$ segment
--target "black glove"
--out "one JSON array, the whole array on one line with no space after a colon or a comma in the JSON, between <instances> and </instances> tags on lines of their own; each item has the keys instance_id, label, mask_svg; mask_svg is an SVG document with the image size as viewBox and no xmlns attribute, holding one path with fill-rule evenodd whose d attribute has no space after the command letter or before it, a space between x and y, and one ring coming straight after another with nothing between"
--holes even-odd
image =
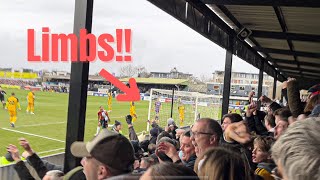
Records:
<instances>
[{"instance_id":1,"label":"black glove","mask_svg":"<svg viewBox=\"0 0 320 180\"><path fill-rule=\"evenodd\" d=\"M127 115L126 117L126 121L128 125L131 125L132 123L132 116L131 115Z\"/></svg>"}]
</instances>

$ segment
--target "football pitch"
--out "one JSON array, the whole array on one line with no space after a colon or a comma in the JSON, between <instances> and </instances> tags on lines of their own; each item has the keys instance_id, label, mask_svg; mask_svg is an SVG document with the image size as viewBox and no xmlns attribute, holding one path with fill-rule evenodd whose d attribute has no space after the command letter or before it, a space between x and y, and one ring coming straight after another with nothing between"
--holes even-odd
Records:
<instances>
[{"instance_id":1,"label":"football pitch","mask_svg":"<svg viewBox=\"0 0 320 180\"><path fill-rule=\"evenodd\" d=\"M13 89L4 89L7 93L6 100L12 92L15 92L16 96L19 100L21 107L21 111L18 111L18 118L14 129L10 125L8 112L0 106L0 156L6 155L6 146L13 144L19 147L20 154L24 151L18 144L18 139L22 137L26 138L30 143L34 151L36 151L40 156L44 156L64 152L65 144L68 107L68 93L43 92L39 91L35 93L35 115L33 115L26 113L27 103L26 95L30 91ZM89 96L87 98L87 103L85 127L85 141L92 139L96 131L98 121L97 118L97 113L101 104L107 110L107 97ZM128 127L124 117L129 114L130 104L129 102L119 102L114 99L112 101L112 111L109 115L112 125L116 119L122 123L122 131L124 135L128 136ZM138 120L134 123L134 127L137 134L147 129L147 125L149 101L140 101L135 103ZM170 117L171 102L169 103L163 103L163 107L160 113L160 126L164 127L168 118ZM194 123L195 114L192 105L185 105L186 110L185 115L185 121L184 125L190 125ZM174 103L174 108L173 118L176 122L179 126L179 117L177 103ZM209 112L220 116L213 119L220 119L221 115L221 108L214 107L209 109ZM152 110L151 120L155 115L154 110ZM205 110L202 106L198 108L199 111ZM208 112L208 107L206 110Z\"/></svg>"},{"instance_id":2,"label":"football pitch","mask_svg":"<svg viewBox=\"0 0 320 180\"><path fill-rule=\"evenodd\" d=\"M6 146L13 144L18 146L21 154L23 151L18 145L18 138L24 137L29 141L32 147L40 156L44 156L57 153L64 152L65 145L68 103L68 93L42 92L35 92L35 115L26 114L27 102L26 96L29 91L12 89L4 89L7 93L6 100L11 92L15 92L17 98L19 99L21 107L21 111L18 111L18 117L15 128L10 127L8 112L0 107L0 156L6 154ZM88 96L87 105L85 127L85 141L91 140L97 129L97 114L100 104L106 108L107 108L107 97ZM112 101L112 110L109 114L111 120L111 124L113 124L115 120L122 122L122 131L124 135L128 135L128 128L124 118L129 112L130 107L129 102L119 102L114 99ZM138 120L134 123L134 127L137 133L147 129L147 120L149 101L140 101L135 103Z\"/></svg>"}]
</instances>

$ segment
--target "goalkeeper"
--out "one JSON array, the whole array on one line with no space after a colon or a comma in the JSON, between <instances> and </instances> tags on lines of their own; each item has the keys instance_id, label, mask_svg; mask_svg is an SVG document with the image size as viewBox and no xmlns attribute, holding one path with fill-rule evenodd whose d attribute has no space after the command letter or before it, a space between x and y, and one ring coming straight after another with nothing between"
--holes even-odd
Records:
<instances>
[{"instance_id":1,"label":"goalkeeper","mask_svg":"<svg viewBox=\"0 0 320 180\"><path fill-rule=\"evenodd\" d=\"M111 112L112 110L112 96L111 89L108 93L108 99L107 103L108 107L108 112Z\"/></svg>"},{"instance_id":2,"label":"goalkeeper","mask_svg":"<svg viewBox=\"0 0 320 180\"><path fill-rule=\"evenodd\" d=\"M180 126L181 128L184 124L185 112L185 108L182 102L179 102L178 111L179 112Z\"/></svg>"},{"instance_id":3,"label":"goalkeeper","mask_svg":"<svg viewBox=\"0 0 320 180\"><path fill-rule=\"evenodd\" d=\"M130 114L132 117L132 122L135 122L137 119L136 110L135 109L135 105L133 101L131 101L130 104Z\"/></svg>"},{"instance_id":4,"label":"goalkeeper","mask_svg":"<svg viewBox=\"0 0 320 180\"><path fill-rule=\"evenodd\" d=\"M155 110L154 108L155 112L155 119L158 123L159 119L159 115L161 108L161 103L159 97L155 103Z\"/></svg>"}]
</instances>

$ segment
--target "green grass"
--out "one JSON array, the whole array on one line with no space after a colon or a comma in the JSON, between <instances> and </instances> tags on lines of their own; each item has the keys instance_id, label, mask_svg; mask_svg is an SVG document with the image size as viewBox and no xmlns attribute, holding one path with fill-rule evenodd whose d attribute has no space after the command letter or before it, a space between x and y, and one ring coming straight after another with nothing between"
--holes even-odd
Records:
<instances>
[{"instance_id":1,"label":"green grass","mask_svg":"<svg viewBox=\"0 0 320 180\"><path fill-rule=\"evenodd\" d=\"M66 128L68 104L68 94L63 93L45 92L35 92L36 97L35 104L35 115L26 114L27 102L26 98L28 91L13 89L4 89L8 94L15 93L20 102L22 110L18 112L18 117L15 128L11 128L9 122L9 117L8 112L0 107L0 156L6 154L6 147L10 144L18 145L18 138L24 137L29 141L32 147L40 156L44 156L57 153L64 152L65 143L60 141L65 141L66 135ZM103 105L107 109L107 98L105 97L88 96L87 103L86 121L85 128L85 141L91 140L96 131L97 123L97 114L99 106ZM122 122L122 130L124 135L128 134L127 125L124 118L129 112L129 102L119 102L113 99L112 104L112 112L109 113L112 125L116 119ZM147 128L147 121L149 101L140 101L135 103L138 119L134 124L136 132L141 132ZM165 108L160 111L166 115L161 115L160 124L163 126L170 115L170 103L167 103ZM193 122L194 116L191 105L186 105L188 113L184 114L186 118L185 122L189 121L189 123L185 123L185 125ZM178 119L177 104L175 104L173 117L176 121L179 125ZM30 133L30 135L9 131L4 129L14 130L26 133ZM43 136L54 139L54 140L47 139L35 136L36 135ZM218 108L213 111L222 111ZM23 149L19 147L21 154Z\"/></svg>"},{"instance_id":2,"label":"green grass","mask_svg":"<svg viewBox=\"0 0 320 180\"><path fill-rule=\"evenodd\" d=\"M3 89L9 94L14 91L20 102L22 110L18 112L18 117L15 128L11 128L9 122L9 116L7 111L1 108L0 109L0 156L6 154L6 146L10 144L18 145L18 138L23 137L27 138L35 151L40 153L41 156L62 152L64 151L65 143L63 142L55 141L58 140L65 141L66 135L66 128L68 104L68 94L64 94L49 92L36 92L35 111L35 115L26 114L27 103L26 98L28 91L23 90ZM85 129L85 141L90 140L96 132L97 122L97 114L99 106L102 105L106 108L107 101L107 97L102 97L88 96ZM127 125L124 119L125 115L129 114L129 102L118 102L113 99L112 104L113 111L109 114L113 125L115 119L121 121L123 125L123 134L127 135ZM134 125L136 132L140 132L146 129L147 125L148 103L147 101L140 101L135 103L138 119ZM4 129L4 128L56 139L56 140L52 140L10 131ZM19 146L20 152L22 152L22 150ZM61 149L56 151L50 150ZM46 153L41 152L52 151Z\"/></svg>"}]
</instances>

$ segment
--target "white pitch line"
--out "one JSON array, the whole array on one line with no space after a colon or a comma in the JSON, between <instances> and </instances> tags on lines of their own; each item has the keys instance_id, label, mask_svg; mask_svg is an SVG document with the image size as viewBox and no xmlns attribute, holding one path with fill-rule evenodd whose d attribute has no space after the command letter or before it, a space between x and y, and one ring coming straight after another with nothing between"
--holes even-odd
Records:
<instances>
[{"instance_id":1,"label":"white pitch line","mask_svg":"<svg viewBox=\"0 0 320 180\"><path fill-rule=\"evenodd\" d=\"M17 128L24 127L29 127L44 126L49 125L62 124L67 122L65 121L61 122L57 122L51 123L42 123L36 124L22 125L17 126ZM93 121L97 119L89 118L85 119L91 121ZM115 118L122 118L120 117L112 117Z\"/></svg>"},{"instance_id":2,"label":"white pitch line","mask_svg":"<svg viewBox=\"0 0 320 180\"><path fill-rule=\"evenodd\" d=\"M18 133L28 135L42 138L51 140L65 143L66 142L61 140L48 137L35 134L24 132L11 129L3 128L1 128L1 129L9 131Z\"/></svg>"},{"instance_id":3,"label":"white pitch line","mask_svg":"<svg viewBox=\"0 0 320 180\"><path fill-rule=\"evenodd\" d=\"M59 148L57 149L49 150L47 151L37 152L37 154L42 154L46 153L51 152L62 150L66 149L64 148Z\"/></svg>"},{"instance_id":4,"label":"white pitch line","mask_svg":"<svg viewBox=\"0 0 320 180\"><path fill-rule=\"evenodd\" d=\"M17 126L18 128L21 127L27 127L42 126L51 125L58 124L62 124L67 122L65 120L64 122L60 122L50 123L43 123L37 124L25 125L21 125Z\"/></svg>"}]
</instances>

